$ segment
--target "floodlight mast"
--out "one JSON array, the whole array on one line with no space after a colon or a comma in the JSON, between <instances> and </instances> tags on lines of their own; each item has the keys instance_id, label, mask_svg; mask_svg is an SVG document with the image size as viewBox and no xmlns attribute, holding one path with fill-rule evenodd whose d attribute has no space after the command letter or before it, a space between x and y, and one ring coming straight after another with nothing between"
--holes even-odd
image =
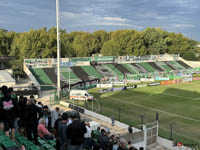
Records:
<instances>
[{"instance_id":1,"label":"floodlight mast","mask_svg":"<svg viewBox=\"0 0 200 150\"><path fill-rule=\"evenodd\" d=\"M57 90L58 98L60 98L61 85L60 82L60 60L61 62L60 57L60 25L59 10L59 0L56 0L56 14L57 28Z\"/></svg>"}]
</instances>

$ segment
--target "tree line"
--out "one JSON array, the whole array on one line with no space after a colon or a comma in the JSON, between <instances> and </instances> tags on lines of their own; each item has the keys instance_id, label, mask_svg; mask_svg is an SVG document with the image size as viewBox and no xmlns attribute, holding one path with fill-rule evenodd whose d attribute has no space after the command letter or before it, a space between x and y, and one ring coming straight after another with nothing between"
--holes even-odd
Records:
<instances>
[{"instance_id":1,"label":"tree line","mask_svg":"<svg viewBox=\"0 0 200 150\"><path fill-rule=\"evenodd\" d=\"M69 33L61 29L61 57L82 57L91 56L94 54L101 54L104 56L114 56L133 55L137 56L152 55L162 54L166 53L173 54L180 54L184 58L188 60L200 60L200 56L198 54L200 50L196 47L199 43L199 42L186 37L180 33L168 32L163 30L159 28L147 28L143 31L131 30L119 30L108 32L101 30L96 31L91 33L89 32L71 32ZM56 28L54 27L49 29L43 28L36 30L32 29L28 32L16 32L0 29L0 56L14 56L15 60L11 62L12 70L21 72L23 67L23 60L26 58L56 58L57 43Z\"/></svg>"}]
</instances>

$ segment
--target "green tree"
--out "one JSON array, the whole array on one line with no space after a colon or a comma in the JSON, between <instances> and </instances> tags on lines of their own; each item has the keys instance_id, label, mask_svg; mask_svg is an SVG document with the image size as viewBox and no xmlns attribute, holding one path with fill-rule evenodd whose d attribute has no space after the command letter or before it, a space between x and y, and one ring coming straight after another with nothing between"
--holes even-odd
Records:
<instances>
[{"instance_id":1,"label":"green tree","mask_svg":"<svg viewBox=\"0 0 200 150\"><path fill-rule=\"evenodd\" d=\"M105 42L109 40L109 35L106 31L102 30L98 30L100 31L97 31L92 34L93 36L91 43L91 47L92 51L91 50L91 55L94 54L99 54L103 46L104 42Z\"/></svg>"},{"instance_id":2,"label":"green tree","mask_svg":"<svg viewBox=\"0 0 200 150\"><path fill-rule=\"evenodd\" d=\"M75 37L73 45L75 53L77 57L83 57L90 56L90 54L92 51L92 46L91 42L93 38L91 34L89 33L83 33L85 34L80 34Z\"/></svg>"},{"instance_id":3,"label":"green tree","mask_svg":"<svg viewBox=\"0 0 200 150\"><path fill-rule=\"evenodd\" d=\"M101 50L101 54L104 56L118 56L122 55L121 52L121 47L119 43L115 41L111 40L110 40L106 42L105 42L102 49Z\"/></svg>"}]
</instances>

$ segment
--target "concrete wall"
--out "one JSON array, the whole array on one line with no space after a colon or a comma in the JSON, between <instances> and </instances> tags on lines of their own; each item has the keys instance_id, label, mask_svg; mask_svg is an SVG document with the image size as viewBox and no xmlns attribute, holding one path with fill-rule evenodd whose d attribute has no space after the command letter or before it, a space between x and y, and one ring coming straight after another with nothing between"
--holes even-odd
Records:
<instances>
[{"instance_id":1,"label":"concrete wall","mask_svg":"<svg viewBox=\"0 0 200 150\"><path fill-rule=\"evenodd\" d=\"M185 63L190 66L194 68L199 68L200 66L200 61L187 61L181 58L178 59L182 61Z\"/></svg>"},{"instance_id":2,"label":"concrete wall","mask_svg":"<svg viewBox=\"0 0 200 150\"><path fill-rule=\"evenodd\" d=\"M8 87L13 87L17 84L16 83L15 81L11 82L0 82L0 86L6 85Z\"/></svg>"},{"instance_id":3,"label":"concrete wall","mask_svg":"<svg viewBox=\"0 0 200 150\"><path fill-rule=\"evenodd\" d=\"M24 64L24 71L31 80L32 81L33 81L35 86L36 86L39 91L40 89L40 85L36 79L32 74L28 67Z\"/></svg>"}]
</instances>

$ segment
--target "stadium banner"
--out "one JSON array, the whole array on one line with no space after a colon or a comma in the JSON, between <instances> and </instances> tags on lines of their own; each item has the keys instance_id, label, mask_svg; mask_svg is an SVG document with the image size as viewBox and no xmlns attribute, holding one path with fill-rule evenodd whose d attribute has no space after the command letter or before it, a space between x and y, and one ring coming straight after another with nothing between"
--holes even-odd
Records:
<instances>
[{"instance_id":1,"label":"stadium banner","mask_svg":"<svg viewBox=\"0 0 200 150\"><path fill-rule=\"evenodd\" d=\"M126 83L141 83L141 81L137 80L126 80Z\"/></svg>"},{"instance_id":2,"label":"stadium banner","mask_svg":"<svg viewBox=\"0 0 200 150\"><path fill-rule=\"evenodd\" d=\"M200 80L200 77L193 77L192 80Z\"/></svg>"},{"instance_id":3,"label":"stadium banner","mask_svg":"<svg viewBox=\"0 0 200 150\"><path fill-rule=\"evenodd\" d=\"M182 81L179 79L173 80L174 82L174 84L180 83Z\"/></svg>"},{"instance_id":4,"label":"stadium banner","mask_svg":"<svg viewBox=\"0 0 200 150\"><path fill-rule=\"evenodd\" d=\"M162 81L161 80L160 85L168 85L176 83L172 80L168 81Z\"/></svg>"},{"instance_id":5,"label":"stadium banner","mask_svg":"<svg viewBox=\"0 0 200 150\"><path fill-rule=\"evenodd\" d=\"M119 88L114 88L102 89L98 92L103 93L105 93L109 92L120 91L128 89L125 87L117 87Z\"/></svg>"},{"instance_id":6,"label":"stadium banner","mask_svg":"<svg viewBox=\"0 0 200 150\"><path fill-rule=\"evenodd\" d=\"M151 83L147 85L149 86L155 86L160 85L160 82L155 82L157 83Z\"/></svg>"},{"instance_id":7,"label":"stadium banner","mask_svg":"<svg viewBox=\"0 0 200 150\"><path fill-rule=\"evenodd\" d=\"M169 77L157 77L159 76L155 77L155 80L164 81L168 81L169 79Z\"/></svg>"},{"instance_id":8,"label":"stadium banner","mask_svg":"<svg viewBox=\"0 0 200 150\"><path fill-rule=\"evenodd\" d=\"M183 78L182 82L192 82L192 78Z\"/></svg>"},{"instance_id":9,"label":"stadium banner","mask_svg":"<svg viewBox=\"0 0 200 150\"><path fill-rule=\"evenodd\" d=\"M143 87L147 87L147 84L140 84L142 85L137 85L137 88Z\"/></svg>"},{"instance_id":10,"label":"stadium banner","mask_svg":"<svg viewBox=\"0 0 200 150\"><path fill-rule=\"evenodd\" d=\"M126 83L124 82L113 82L113 85L126 85Z\"/></svg>"},{"instance_id":11,"label":"stadium banner","mask_svg":"<svg viewBox=\"0 0 200 150\"><path fill-rule=\"evenodd\" d=\"M75 66L90 66L90 62L88 61L84 62L78 61L80 62L77 62L76 61Z\"/></svg>"},{"instance_id":12,"label":"stadium banner","mask_svg":"<svg viewBox=\"0 0 200 150\"><path fill-rule=\"evenodd\" d=\"M102 89L98 92L103 93L112 92L113 89L111 88L107 89Z\"/></svg>"},{"instance_id":13,"label":"stadium banner","mask_svg":"<svg viewBox=\"0 0 200 150\"><path fill-rule=\"evenodd\" d=\"M112 88L112 91L121 91L127 89L124 87L120 87L116 88Z\"/></svg>"},{"instance_id":14,"label":"stadium banner","mask_svg":"<svg viewBox=\"0 0 200 150\"><path fill-rule=\"evenodd\" d=\"M75 65L71 62L61 62L61 67L71 67Z\"/></svg>"},{"instance_id":15,"label":"stadium banner","mask_svg":"<svg viewBox=\"0 0 200 150\"><path fill-rule=\"evenodd\" d=\"M172 80L168 81L166 81L168 85L169 84L174 84L174 81Z\"/></svg>"},{"instance_id":16,"label":"stadium banner","mask_svg":"<svg viewBox=\"0 0 200 150\"><path fill-rule=\"evenodd\" d=\"M97 84L97 88L112 88L114 86L111 84Z\"/></svg>"},{"instance_id":17,"label":"stadium banner","mask_svg":"<svg viewBox=\"0 0 200 150\"><path fill-rule=\"evenodd\" d=\"M70 108L77 111L77 112L84 113L84 109L78 106L71 104L69 104L69 108Z\"/></svg>"},{"instance_id":18,"label":"stadium banner","mask_svg":"<svg viewBox=\"0 0 200 150\"><path fill-rule=\"evenodd\" d=\"M134 85L130 86L126 86L125 89L132 89L137 88L137 85Z\"/></svg>"},{"instance_id":19,"label":"stadium banner","mask_svg":"<svg viewBox=\"0 0 200 150\"><path fill-rule=\"evenodd\" d=\"M141 78L140 81L145 82L154 82L156 80L152 78Z\"/></svg>"}]
</instances>

